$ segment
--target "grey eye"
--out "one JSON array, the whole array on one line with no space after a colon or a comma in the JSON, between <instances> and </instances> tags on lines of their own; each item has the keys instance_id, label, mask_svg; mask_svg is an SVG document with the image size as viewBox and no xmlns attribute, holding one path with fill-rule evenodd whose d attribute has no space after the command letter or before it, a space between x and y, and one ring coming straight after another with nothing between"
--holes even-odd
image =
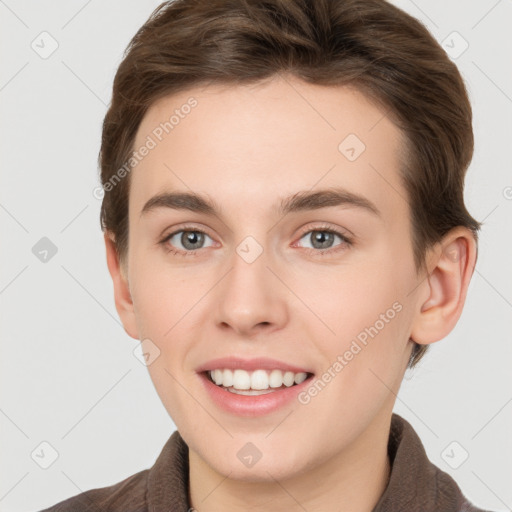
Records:
<instances>
[{"instance_id":1,"label":"grey eye","mask_svg":"<svg viewBox=\"0 0 512 512\"><path fill-rule=\"evenodd\" d=\"M323 230L311 230L302 237L301 236L301 241L304 237L309 241L311 241L312 247L310 248L317 249L327 249L331 248L334 241L335 237L337 237L342 240L341 236L329 231Z\"/></svg>"},{"instance_id":2,"label":"grey eye","mask_svg":"<svg viewBox=\"0 0 512 512\"><path fill-rule=\"evenodd\" d=\"M211 238L206 234L200 231L192 230L181 230L171 235L168 240L172 245L176 246L177 243L181 244L181 248L178 244L177 248L183 250L188 250L190 251L203 248L203 244L206 236L211 240Z\"/></svg>"}]
</instances>

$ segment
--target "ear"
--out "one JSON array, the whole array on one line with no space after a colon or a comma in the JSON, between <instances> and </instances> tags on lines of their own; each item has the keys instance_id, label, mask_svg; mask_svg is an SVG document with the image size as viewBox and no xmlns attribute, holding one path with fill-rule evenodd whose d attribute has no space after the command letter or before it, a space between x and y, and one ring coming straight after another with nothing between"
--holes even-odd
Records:
<instances>
[{"instance_id":1,"label":"ear","mask_svg":"<svg viewBox=\"0 0 512 512\"><path fill-rule=\"evenodd\" d=\"M475 238L469 229L459 226L448 232L430 254L429 267L433 269L421 285L420 296L424 297L419 302L410 337L418 344L430 344L443 338L451 332L461 315L470 281L473 274L477 256L477 250Z\"/></svg>"},{"instance_id":2,"label":"ear","mask_svg":"<svg viewBox=\"0 0 512 512\"><path fill-rule=\"evenodd\" d=\"M105 232L104 237L106 249L107 266L113 282L115 303L116 309L123 324L124 329L129 336L135 339L139 339L133 304L126 273L120 263L118 252L115 246L113 234L109 232Z\"/></svg>"}]
</instances>

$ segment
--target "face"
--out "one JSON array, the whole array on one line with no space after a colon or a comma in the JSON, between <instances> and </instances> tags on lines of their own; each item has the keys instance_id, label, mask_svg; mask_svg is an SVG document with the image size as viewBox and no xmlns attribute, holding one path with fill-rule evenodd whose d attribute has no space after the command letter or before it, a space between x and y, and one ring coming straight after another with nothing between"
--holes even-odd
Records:
<instances>
[{"instance_id":1,"label":"face","mask_svg":"<svg viewBox=\"0 0 512 512\"><path fill-rule=\"evenodd\" d=\"M419 279L414 268L407 195L399 180L401 133L377 106L356 90L346 87L316 87L289 77L250 86L196 88L158 101L149 109L137 133L134 150L144 146L151 148L132 170L129 201L129 246L126 271L131 303L121 315L127 332L145 343L150 355L148 369L158 394L194 456L215 471L238 479L256 481L293 476L330 460L334 454L347 453L378 424L384 425L391 412L412 346L409 340L419 301L415 289ZM203 369L231 369L241 388L248 375L255 383L253 372L233 372L240 369L291 372L298 385L277 387L259 396L238 395L209 382ZM164 195L178 193L199 195L212 209L199 202ZM229 381L227 371L217 373Z\"/></svg>"}]
</instances>

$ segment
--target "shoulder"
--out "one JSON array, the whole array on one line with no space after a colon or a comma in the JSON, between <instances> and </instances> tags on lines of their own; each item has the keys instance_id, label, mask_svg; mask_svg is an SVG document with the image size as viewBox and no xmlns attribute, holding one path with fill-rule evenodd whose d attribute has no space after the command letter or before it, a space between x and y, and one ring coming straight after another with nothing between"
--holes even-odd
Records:
<instances>
[{"instance_id":1,"label":"shoulder","mask_svg":"<svg viewBox=\"0 0 512 512\"><path fill-rule=\"evenodd\" d=\"M436 484L439 491L450 504L453 504L453 510L460 512L493 512L486 509L479 508L463 494L459 486L451 476L436 466L434 466L436 473Z\"/></svg>"},{"instance_id":2,"label":"shoulder","mask_svg":"<svg viewBox=\"0 0 512 512\"><path fill-rule=\"evenodd\" d=\"M393 412L388 445L388 452L392 466L388 485L377 507L373 512L382 512L407 510L411 512L417 511L426 512L492 512L478 507L465 496L456 481L447 473L434 464L428 457L421 441L411 424L399 415Z\"/></svg>"},{"instance_id":3,"label":"shoulder","mask_svg":"<svg viewBox=\"0 0 512 512\"><path fill-rule=\"evenodd\" d=\"M87 490L45 509L39 512L150 512L154 512L162 510L170 510L169 505L173 505L172 510L185 510L189 509L188 502L188 447L181 437L178 431L174 431L169 438L155 461L152 467L138 472L119 482L109 486Z\"/></svg>"},{"instance_id":4,"label":"shoulder","mask_svg":"<svg viewBox=\"0 0 512 512\"><path fill-rule=\"evenodd\" d=\"M91 489L71 497L52 506L39 512L131 512L147 512L146 498L147 482L149 471L147 468L113 485L99 488Z\"/></svg>"}]
</instances>

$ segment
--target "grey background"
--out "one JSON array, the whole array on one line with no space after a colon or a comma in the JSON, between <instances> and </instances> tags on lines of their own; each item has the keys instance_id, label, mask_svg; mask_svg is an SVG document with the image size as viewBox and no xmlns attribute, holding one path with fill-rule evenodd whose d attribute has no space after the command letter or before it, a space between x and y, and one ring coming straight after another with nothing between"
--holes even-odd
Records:
<instances>
[{"instance_id":1,"label":"grey background","mask_svg":"<svg viewBox=\"0 0 512 512\"><path fill-rule=\"evenodd\" d=\"M175 427L157 396L146 369L133 354L139 343L126 335L116 314L99 223L100 201L92 195L98 185L97 162L102 120L109 102L113 77L127 43L160 1L110 0L36 2L8 0L0 2L0 43L2 63L0 79L2 168L0 190L1 259L0 264L1 343L0 372L0 427L2 433L0 479L0 511L36 511L87 489L111 485L151 465ZM460 53L466 40L470 47L454 58L466 81L473 105L476 152L468 174L466 189L467 207L477 220L484 221L478 259L462 318L449 336L435 344L418 369L407 373L394 410L410 421L420 436L430 459L456 479L466 496L483 508L499 511L512 509L512 436L511 329L512 293L511 258L512 182L510 153L512 116L511 36L512 0L453 1L400 0L393 3L420 19L454 55ZM46 236L58 250L43 263L32 250ZM447 447L452 460L459 460L466 450L470 457L456 470L442 456ZM59 43L56 52L44 59L30 45L51 50L51 37ZM51 448L41 442L48 442L59 456L46 470L40 466L51 462ZM39 35L46 30L52 37Z\"/></svg>"}]
</instances>

